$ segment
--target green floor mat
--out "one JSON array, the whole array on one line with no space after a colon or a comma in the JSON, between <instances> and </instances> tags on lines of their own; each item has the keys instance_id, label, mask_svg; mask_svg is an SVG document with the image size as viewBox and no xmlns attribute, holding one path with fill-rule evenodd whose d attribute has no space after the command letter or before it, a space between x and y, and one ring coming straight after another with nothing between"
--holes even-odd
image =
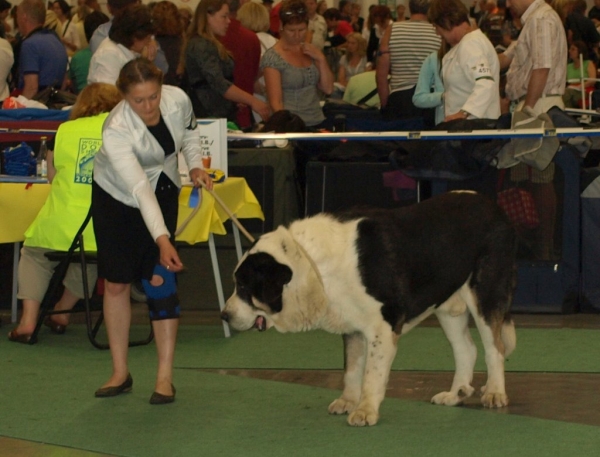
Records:
<instances>
[{"instance_id":1,"label":"green floor mat","mask_svg":"<svg viewBox=\"0 0 600 457\"><path fill-rule=\"evenodd\" d=\"M234 334L231 338L224 338L221 326L182 326L179 333L175 364L179 368L245 368L268 369L341 369L343 365L343 350L341 337L318 331L294 334L282 334L272 330L262 333L254 331ZM593 329L517 329L517 349L506 362L506 370L518 372L567 372L600 373L600 331ZM0 361L5 362L13 358L28 357L33 364L43 363L47 357L60 357L67 363L77 364L85 357L88 363L109 364L109 352L96 350L87 340L83 326L74 325L62 336L52 335L43 328L38 345L31 346L15 344L0 338ZM397 355L393 365L393 370L440 371L454 371L454 363L450 347L441 328L423 327L415 329L400 339ZM156 357L153 343L148 346L132 348L135 358L153 363ZM477 371L485 371L483 351L477 332L473 330L473 338L478 346ZM135 327L136 337L142 336L147 327Z\"/></svg>"},{"instance_id":2,"label":"green floor mat","mask_svg":"<svg viewBox=\"0 0 600 457\"><path fill-rule=\"evenodd\" d=\"M26 360L13 361L9 366L3 365L1 382L0 435L128 457L225 456L261 457L278 456L440 456L522 456L539 455L574 456L595 455L600 445L600 429L593 427L503 414L499 411L434 406L427 403L388 399L383 402L381 420L378 426L360 429L348 426L344 416L329 416L325 408L338 393L328 389L206 373L196 370L176 370L177 401L172 405L152 406L147 403L153 387L153 366L132 355L131 369L134 374L134 392L109 399L95 399L92 393L103 381L109 370L106 361L100 366L87 360L74 364L65 364L65 360L57 356L43 365L29 365Z\"/></svg>"}]
</instances>

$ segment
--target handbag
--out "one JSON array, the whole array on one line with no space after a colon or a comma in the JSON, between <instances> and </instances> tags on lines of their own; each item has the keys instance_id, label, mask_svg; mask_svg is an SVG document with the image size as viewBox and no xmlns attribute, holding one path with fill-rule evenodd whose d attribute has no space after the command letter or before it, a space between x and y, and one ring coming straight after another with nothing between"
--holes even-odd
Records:
<instances>
[{"instance_id":1,"label":"handbag","mask_svg":"<svg viewBox=\"0 0 600 457\"><path fill-rule=\"evenodd\" d=\"M34 95L32 99L44 104L50 109L62 109L65 107L74 105L78 96L69 92L58 89L52 86L49 86Z\"/></svg>"},{"instance_id":2,"label":"handbag","mask_svg":"<svg viewBox=\"0 0 600 457\"><path fill-rule=\"evenodd\" d=\"M323 111L326 116L338 114L350 114L350 115L363 112L378 112L379 108L366 105L365 103L370 99L377 94L377 88L375 88L355 103L352 103L339 99L328 98L323 107Z\"/></svg>"},{"instance_id":3,"label":"handbag","mask_svg":"<svg viewBox=\"0 0 600 457\"><path fill-rule=\"evenodd\" d=\"M532 229L538 227L540 223L538 214L532 194L524 189L516 187L497 192L497 203L504 211L508 217L517 228ZM500 174L500 178L498 184L498 189L502 188L502 184L506 170L502 169Z\"/></svg>"}]
</instances>

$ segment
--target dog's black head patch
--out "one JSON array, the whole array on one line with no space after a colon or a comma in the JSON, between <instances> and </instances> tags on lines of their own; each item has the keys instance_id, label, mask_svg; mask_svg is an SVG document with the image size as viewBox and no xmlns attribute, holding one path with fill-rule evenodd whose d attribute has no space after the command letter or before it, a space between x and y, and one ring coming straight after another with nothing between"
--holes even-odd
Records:
<instances>
[{"instance_id":1,"label":"dog's black head patch","mask_svg":"<svg viewBox=\"0 0 600 457\"><path fill-rule=\"evenodd\" d=\"M273 313L279 313L282 309L282 299L283 287L291 281L292 277L292 270L287 266L279 263L269 254L262 252L258 252L250 255L241 263L235 272L236 288L236 293L241 299L253 307L252 297L269 306Z\"/></svg>"}]
</instances>

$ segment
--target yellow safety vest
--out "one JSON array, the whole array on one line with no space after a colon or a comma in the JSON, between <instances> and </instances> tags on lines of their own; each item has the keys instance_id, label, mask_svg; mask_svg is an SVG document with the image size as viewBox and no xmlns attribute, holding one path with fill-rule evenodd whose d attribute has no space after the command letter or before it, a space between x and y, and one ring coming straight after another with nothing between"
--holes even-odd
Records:
<instances>
[{"instance_id":1,"label":"yellow safety vest","mask_svg":"<svg viewBox=\"0 0 600 457\"><path fill-rule=\"evenodd\" d=\"M50 193L44 205L31 225L26 231L24 245L67 251L88 212L91 204L91 189L94 158L102 143L102 126L109 113L104 113L96 116L81 118L61 124L56 135L54 151L54 165L56 169L56 175L52 183ZM96 243L91 222L84 231L84 245L86 250L96 250Z\"/></svg>"}]
</instances>

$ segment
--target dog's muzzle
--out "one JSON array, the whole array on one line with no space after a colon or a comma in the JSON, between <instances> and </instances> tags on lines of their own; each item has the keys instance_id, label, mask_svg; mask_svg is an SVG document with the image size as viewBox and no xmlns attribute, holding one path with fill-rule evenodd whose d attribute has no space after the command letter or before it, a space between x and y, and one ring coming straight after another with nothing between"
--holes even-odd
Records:
<instances>
[{"instance_id":1,"label":"dog's muzzle","mask_svg":"<svg viewBox=\"0 0 600 457\"><path fill-rule=\"evenodd\" d=\"M265 317L260 315L256 317L253 327L254 328L261 332L266 330L267 328L267 322ZM228 312L224 311L222 312L221 312L220 316L222 320L229 323L230 319L230 316Z\"/></svg>"}]
</instances>

